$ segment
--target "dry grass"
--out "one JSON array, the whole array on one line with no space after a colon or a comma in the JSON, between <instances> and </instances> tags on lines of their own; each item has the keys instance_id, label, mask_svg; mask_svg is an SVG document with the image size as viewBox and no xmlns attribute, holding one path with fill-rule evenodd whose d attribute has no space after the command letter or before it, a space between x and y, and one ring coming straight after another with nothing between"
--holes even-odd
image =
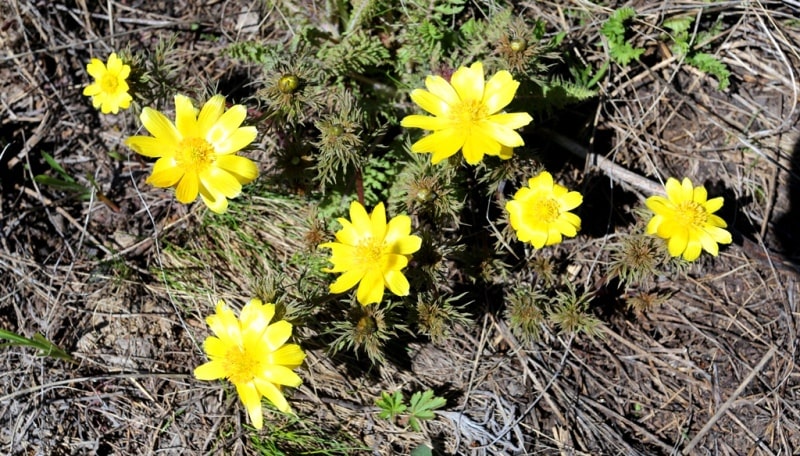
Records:
<instances>
[{"instance_id":1,"label":"dry grass","mask_svg":"<svg viewBox=\"0 0 800 456\"><path fill-rule=\"evenodd\" d=\"M557 135L576 137L594 160L562 163L564 180L580 180L588 197L583 220L594 215L600 224L566 246L579 268L569 271L588 287L599 287L598 264L607 261L599 248L629 227L610 215L636 204L643 187L673 176L690 175L727 200L723 216L732 222L736 243L714 260L704 260L679 279L662 278L658 286L673 293L666 303L639 315L612 305L597 310L603 321L599 337L566 337L546 330L538 343L522 345L492 312L478 313L474 327L456 329L458 336L440 345L417 341L407 347L404 358L374 371L345 356L329 357L307 329L309 356L302 372L305 382L290 399L303 422L297 426L281 416L265 417L276 426L294 426L320 436L349 436L375 454L405 454L422 441L447 454L665 454L780 455L800 452L800 371L795 364L798 332L797 238L800 68L800 6L795 2L632 2L638 13L635 42L647 49L642 63L623 68L613 65L601 84L599 102L579 105L575 117L592 119L583 125L550 125ZM38 332L76 355L78 365L38 357L24 348L5 348L0 370L0 454L251 454L255 451L242 422L244 415L232 390L193 380L190 369L204 359L198 342L207 334L202 319L215 299L245 300L279 262L291 277L304 274L291 264L291 252L303 249L302 236L306 229L302 204L288 200L253 198L246 219L258 221L234 231L203 225L203 210L177 205L165 193L143 184L149 165L126 152L120 141L136 123L131 112L116 117L99 115L81 94L88 57L126 43L151 48L157 38L177 34L174 51L187 87L204 87L212 80L231 86L250 69L231 69L218 50L244 36L236 17L253 2L71 2L45 5L31 0L12 0L0 6L0 110L0 327L29 336ZM658 26L666 16L700 13L710 22L720 20L729 26L713 42L714 53L732 70L732 88L717 92L716 81L689 67L660 44ZM598 30L610 10L581 0L527 2L525 10L568 33L568 42L588 63L606 60ZM410 391L432 388L449 402L421 434L375 418L374 398L399 388ZM93 192L87 201L37 184L32 176L46 171L40 153L49 152L84 184L90 174L118 211ZM260 8L263 34L285 33L278 9ZM256 245L262 250L245 264L231 261L231 253ZM216 40L197 39L192 22L216 32ZM205 252L205 257L182 257L176 244ZM552 142L542 153L563 154ZM111 159L109 151L121 152L123 160Z\"/></svg>"}]
</instances>

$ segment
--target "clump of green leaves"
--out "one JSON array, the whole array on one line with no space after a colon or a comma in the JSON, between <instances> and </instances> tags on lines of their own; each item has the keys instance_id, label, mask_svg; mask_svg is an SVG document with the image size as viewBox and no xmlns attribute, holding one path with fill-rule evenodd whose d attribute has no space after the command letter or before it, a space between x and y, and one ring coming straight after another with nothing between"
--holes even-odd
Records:
<instances>
[{"instance_id":1,"label":"clump of green leaves","mask_svg":"<svg viewBox=\"0 0 800 456\"><path fill-rule=\"evenodd\" d=\"M712 54L703 51L711 40L720 33L720 25L716 24L709 30L694 34L690 33L690 29L694 23L694 18L685 16L668 19L663 23L663 27L671 31L670 36L674 43L669 47L675 55L684 56L684 61L688 64L703 72L713 75L718 79L718 90L723 90L730 85L730 72L727 66Z\"/></svg>"},{"instance_id":2,"label":"clump of green leaves","mask_svg":"<svg viewBox=\"0 0 800 456\"><path fill-rule=\"evenodd\" d=\"M433 165L428 155L408 152L407 159L403 161L403 169L397 177L392 188L390 201L398 205L402 211L426 217L441 226L456 226L460 213L463 208L464 191L461 186L461 178L456 167Z\"/></svg>"},{"instance_id":3,"label":"clump of green leaves","mask_svg":"<svg viewBox=\"0 0 800 456\"><path fill-rule=\"evenodd\" d=\"M524 286L515 290L508 298L508 305L505 311L505 318L511 331L521 342L526 343L538 340L540 336L541 329L541 325L546 322L546 306L548 302L547 296L535 290L529 286Z\"/></svg>"},{"instance_id":4,"label":"clump of green leaves","mask_svg":"<svg viewBox=\"0 0 800 456\"><path fill-rule=\"evenodd\" d=\"M363 306L356 303L351 303L346 320L334 322L331 332L337 336L330 346L330 350L334 354L345 349L352 350L357 357L361 353L365 353L371 362L375 364L381 364L385 361L384 349L386 342L398 336L398 330L408 332L408 327L400 322L396 312L398 303L381 304Z\"/></svg>"},{"instance_id":5,"label":"clump of green leaves","mask_svg":"<svg viewBox=\"0 0 800 456\"><path fill-rule=\"evenodd\" d=\"M329 113L323 115L313 123L319 131L319 140L313 143L319 150L313 167L317 172L317 178L322 186L336 182L337 177L341 177L342 171L348 171L361 170L366 161L365 146L365 119L363 111L357 106L355 98L350 91L341 91L334 97L335 101L329 109Z\"/></svg>"},{"instance_id":6,"label":"clump of green leaves","mask_svg":"<svg viewBox=\"0 0 800 456\"><path fill-rule=\"evenodd\" d=\"M635 17L636 13L634 9L630 7L624 7L615 11L606 21L601 28L601 34L606 37L608 44L609 55L615 62L622 66L627 66L632 60L636 60L644 53L645 49L634 47L626 37L626 23Z\"/></svg>"},{"instance_id":7,"label":"clump of green leaves","mask_svg":"<svg viewBox=\"0 0 800 456\"><path fill-rule=\"evenodd\" d=\"M398 417L407 420L408 425L416 432L421 431L421 425L423 421L434 419L434 411L442 407L446 404L446 400L441 397L435 396L433 390L427 390L423 392L418 391L413 394L406 405L405 398L402 392L398 390L391 394L382 391L380 398L376 400L376 405L382 410L377 414L380 418L392 421L394 422Z\"/></svg>"},{"instance_id":8,"label":"clump of green leaves","mask_svg":"<svg viewBox=\"0 0 800 456\"><path fill-rule=\"evenodd\" d=\"M566 290L560 290L556 292L550 312L549 318L552 323L559 327L559 332L563 334L577 334L584 333L592 336L597 334L598 328L600 321L593 315L589 311L592 295L591 293L579 293L574 285L569 280L566 284Z\"/></svg>"},{"instance_id":9,"label":"clump of green leaves","mask_svg":"<svg viewBox=\"0 0 800 456\"><path fill-rule=\"evenodd\" d=\"M416 311L418 328L420 333L428 335L434 343L440 343L445 341L450 337L452 329L457 325L467 325L471 322L469 314L465 313L462 305L454 304L466 296L463 293L456 296L443 296L433 297L431 293L420 293L417 298L417 304Z\"/></svg>"},{"instance_id":10,"label":"clump of green leaves","mask_svg":"<svg viewBox=\"0 0 800 456\"><path fill-rule=\"evenodd\" d=\"M651 290L649 291L637 291L629 294L625 297L625 301L629 309L633 310L638 313L643 313L651 310L661 305L669 299L672 295L672 293L658 290Z\"/></svg>"},{"instance_id":11,"label":"clump of green leaves","mask_svg":"<svg viewBox=\"0 0 800 456\"><path fill-rule=\"evenodd\" d=\"M662 268L669 259L663 243L653 236L641 234L632 234L622 237L619 242L611 246L610 251L611 262L609 268L609 279L617 277L624 287L637 286L648 283L661 272Z\"/></svg>"}]
</instances>

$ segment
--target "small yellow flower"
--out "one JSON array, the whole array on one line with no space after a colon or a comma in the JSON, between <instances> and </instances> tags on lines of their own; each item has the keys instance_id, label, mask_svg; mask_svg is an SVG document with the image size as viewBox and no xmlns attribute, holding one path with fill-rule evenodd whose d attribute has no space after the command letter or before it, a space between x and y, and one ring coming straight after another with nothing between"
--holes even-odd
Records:
<instances>
[{"instance_id":1,"label":"small yellow flower","mask_svg":"<svg viewBox=\"0 0 800 456\"><path fill-rule=\"evenodd\" d=\"M227 199L236 197L241 193L242 185L250 182L258 176L258 168L255 162L235 154L256 139L257 131L253 126L240 127L248 112L243 105L235 105L225 111L225 96L217 95L208 100L198 114L189 97L175 95L176 120L174 125L164 114L148 107L144 108L140 117L142 124L152 136L131 136L124 143L138 153L148 157L157 157L152 173L147 182L159 188L175 187L177 200L186 205L195 200L199 194L203 201L213 212L224 213L228 205Z\"/></svg>"},{"instance_id":2,"label":"small yellow flower","mask_svg":"<svg viewBox=\"0 0 800 456\"><path fill-rule=\"evenodd\" d=\"M117 114L120 109L127 109L130 105L132 98L128 92L129 88L127 80L131 70L130 66L123 63L116 53L112 53L108 58L107 65L97 58L92 58L86 69L89 74L95 81L83 89L83 95L92 97L93 108L100 108L103 114L113 113Z\"/></svg>"},{"instance_id":3,"label":"small yellow flower","mask_svg":"<svg viewBox=\"0 0 800 456\"><path fill-rule=\"evenodd\" d=\"M537 248L562 242L562 236L575 237L581 225L581 221L579 217L569 211L579 206L583 199L581 193L574 191L569 191L564 187L554 182L551 173L543 171L536 176L529 179L528 186L520 188L515 194L512 200L507 202L505 207L509 215L511 225L515 230L520 241L529 242Z\"/></svg>"},{"instance_id":4,"label":"small yellow flower","mask_svg":"<svg viewBox=\"0 0 800 456\"><path fill-rule=\"evenodd\" d=\"M674 257L681 256L688 261L696 260L703 249L714 256L718 255L718 244L728 244L732 242L731 233L724 229L727 225L723 219L713 214L723 206L723 197L707 199L707 190L702 186L694 187L689 178L685 178L680 182L674 178L668 178L665 187L667 197L651 196L646 200L646 204L655 214L648 223L645 231L649 234L654 234L668 241L669 254Z\"/></svg>"},{"instance_id":5,"label":"small yellow flower","mask_svg":"<svg viewBox=\"0 0 800 456\"><path fill-rule=\"evenodd\" d=\"M350 204L350 221L343 218L338 219L343 228L334 234L338 242L323 243L320 247L332 249L331 263L334 267L323 271L335 273L344 272L330 287L331 293L342 293L359 284L357 292L357 299L362 306L382 301L385 286L397 296L408 296L410 285L401 271L408 263L410 255L421 247L421 238L411 234L411 218L405 215L395 216L387 225L384 204L380 202L369 216L361 204L355 201Z\"/></svg>"},{"instance_id":6,"label":"small yellow flower","mask_svg":"<svg viewBox=\"0 0 800 456\"><path fill-rule=\"evenodd\" d=\"M266 397L279 410L286 413L290 412L290 407L281 391L280 386L298 387L302 382L301 378L291 370L300 366L306 355L297 344L285 344L292 332L292 325L284 320L271 322L275 312L275 304L265 303L258 299L253 299L244 306L238 319L230 308L221 300L216 304L216 313L207 317L206 321L215 335L206 338L203 345L210 361L197 367L194 371L195 378L202 380L214 380L226 378L233 383L242 402L246 409L255 428L260 429L263 425L261 397Z\"/></svg>"},{"instance_id":7,"label":"small yellow flower","mask_svg":"<svg viewBox=\"0 0 800 456\"><path fill-rule=\"evenodd\" d=\"M528 113L500 113L513 99L519 84L507 70L499 71L484 84L484 70L481 62L476 62L470 68L462 67L454 72L449 83L443 77L432 75L427 77L425 83L428 90L416 89L411 93L412 100L433 116L413 115L406 116L400 123L404 126L434 131L412 145L412 151L419 153L433 153L432 160L434 164L453 155L461 149L467 163L475 165L480 162L485 154L507 159L511 158L513 152L512 148L524 145L523 139L515 130L528 124L533 120Z\"/></svg>"}]
</instances>

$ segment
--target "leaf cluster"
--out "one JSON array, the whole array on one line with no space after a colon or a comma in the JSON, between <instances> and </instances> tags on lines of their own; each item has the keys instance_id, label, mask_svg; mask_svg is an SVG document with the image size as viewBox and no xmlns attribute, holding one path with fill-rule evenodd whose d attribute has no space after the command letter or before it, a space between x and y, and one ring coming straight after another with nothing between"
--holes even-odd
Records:
<instances>
[{"instance_id":1,"label":"leaf cluster","mask_svg":"<svg viewBox=\"0 0 800 456\"><path fill-rule=\"evenodd\" d=\"M433 390L427 390L423 392L418 391L413 393L407 405L405 402L405 398L402 392L398 390L391 394L383 391L380 398L376 400L376 405L382 410L377 414L380 418L392 421L399 416L406 418L409 426L416 432L421 432L422 422L433 419L435 415L434 411L446 405L446 400L441 397L435 396Z\"/></svg>"},{"instance_id":2,"label":"leaf cluster","mask_svg":"<svg viewBox=\"0 0 800 456\"><path fill-rule=\"evenodd\" d=\"M670 36L672 42L671 49L676 55L683 56L686 63L701 71L715 76L718 80L718 90L725 90L730 84L730 72L727 66L714 55L703 51L709 44L721 31L720 23L714 24L710 30L694 34L689 32L695 21L694 17L683 16L669 19L663 23L663 27L671 31Z\"/></svg>"},{"instance_id":3,"label":"leaf cluster","mask_svg":"<svg viewBox=\"0 0 800 456\"><path fill-rule=\"evenodd\" d=\"M607 38L609 54L613 61L622 66L627 66L632 60L636 60L644 53L644 49L635 47L632 44L626 37L627 28L625 24L636 17L636 11L631 7L622 7L613 12L609 18L605 21L600 30L601 34Z\"/></svg>"}]
</instances>

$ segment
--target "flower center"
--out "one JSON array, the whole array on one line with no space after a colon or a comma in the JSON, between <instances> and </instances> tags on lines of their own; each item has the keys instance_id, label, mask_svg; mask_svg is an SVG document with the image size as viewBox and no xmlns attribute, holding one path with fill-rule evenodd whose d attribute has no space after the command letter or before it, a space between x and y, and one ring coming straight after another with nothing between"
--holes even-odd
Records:
<instances>
[{"instance_id":1,"label":"flower center","mask_svg":"<svg viewBox=\"0 0 800 456\"><path fill-rule=\"evenodd\" d=\"M106 93L116 93L119 83L117 76L110 73L106 72L102 77L100 84L102 90Z\"/></svg>"},{"instance_id":2,"label":"flower center","mask_svg":"<svg viewBox=\"0 0 800 456\"><path fill-rule=\"evenodd\" d=\"M372 238L366 238L359 243L356 247L356 254L363 266L377 266L383 254L383 248L382 243Z\"/></svg>"},{"instance_id":3,"label":"flower center","mask_svg":"<svg viewBox=\"0 0 800 456\"><path fill-rule=\"evenodd\" d=\"M675 213L676 213L676 217L682 226L693 227L702 227L707 223L708 215L704 207L699 203L692 201L687 201L678 204Z\"/></svg>"},{"instance_id":4,"label":"flower center","mask_svg":"<svg viewBox=\"0 0 800 456\"><path fill-rule=\"evenodd\" d=\"M237 347L232 347L225 353L225 368L228 377L232 383L237 384L246 383L252 381L256 374L262 371L261 363L263 362L243 348Z\"/></svg>"},{"instance_id":5,"label":"flower center","mask_svg":"<svg viewBox=\"0 0 800 456\"><path fill-rule=\"evenodd\" d=\"M535 220L539 220L547 223L551 223L557 220L560 214L560 211L558 201L552 198L539 198L532 203L530 208L531 214L531 218Z\"/></svg>"},{"instance_id":6,"label":"flower center","mask_svg":"<svg viewBox=\"0 0 800 456\"><path fill-rule=\"evenodd\" d=\"M213 146L203 139L193 137L184 139L179 143L175 158L183 168L191 168L198 172L202 171L213 162L214 152Z\"/></svg>"},{"instance_id":7,"label":"flower center","mask_svg":"<svg viewBox=\"0 0 800 456\"><path fill-rule=\"evenodd\" d=\"M478 121L483 120L488 116L488 111L484 103L479 100L465 100L453 108L451 115L451 119L452 119L459 124L471 124Z\"/></svg>"}]
</instances>

